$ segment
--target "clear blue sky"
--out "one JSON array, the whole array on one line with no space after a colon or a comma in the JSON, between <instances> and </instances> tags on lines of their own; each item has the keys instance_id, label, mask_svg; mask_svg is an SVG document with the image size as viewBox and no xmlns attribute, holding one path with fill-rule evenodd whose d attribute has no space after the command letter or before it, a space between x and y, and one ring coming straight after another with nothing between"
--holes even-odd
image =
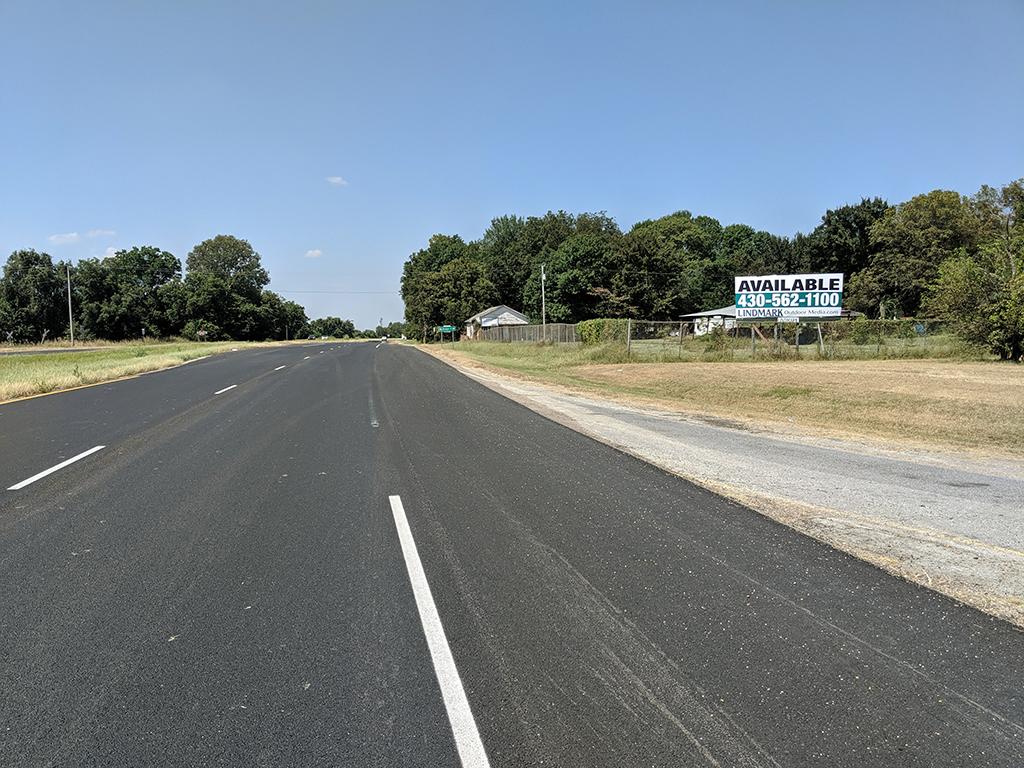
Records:
<instances>
[{"instance_id":1,"label":"clear blue sky","mask_svg":"<svg viewBox=\"0 0 1024 768\"><path fill-rule=\"evenodd\" d=\"M538 214L550 209L606 211L623 227L682 208L784 234L812 229L825 208L877 194L895 202L939 186L968 193L1024 175L1024 1L933 2L798 1L760 2L285 2L0 0L0 255L22 247L44 249L57 258L80 258L135 244L156 244L183 258L194 243L221 232L245 237L261 252L276 290L391 291L391 295L286 294L303 302L311 316L338 314L366 327L402 317L397 288L403 260L437 231L477 238L495 214Z\"/></svg>"}]
</instances>

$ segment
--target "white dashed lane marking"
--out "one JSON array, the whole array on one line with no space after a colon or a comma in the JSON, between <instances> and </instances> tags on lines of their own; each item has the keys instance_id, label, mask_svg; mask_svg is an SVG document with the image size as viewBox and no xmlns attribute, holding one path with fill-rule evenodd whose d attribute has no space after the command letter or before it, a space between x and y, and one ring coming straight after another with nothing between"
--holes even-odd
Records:
<instances>
[{"instance_id":1,"label":"white dashed lane marking","mask_svg":"<svg viewBox=\"0 0 1024 768\"><path fill-rule=\"evenodd\" d=\"M86 457L103 449L106 446L98 445L36 474L8 488L8 490L19 490L61 469Z\"/></svg>"}]
</instances>

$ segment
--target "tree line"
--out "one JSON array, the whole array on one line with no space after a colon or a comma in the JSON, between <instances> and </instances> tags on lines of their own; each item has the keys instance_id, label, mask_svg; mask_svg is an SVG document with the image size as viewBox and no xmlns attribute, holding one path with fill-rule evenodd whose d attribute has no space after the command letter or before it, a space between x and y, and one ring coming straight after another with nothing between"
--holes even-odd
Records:
<instances>
[{"instance_id":1,"label":"tree line","mask_svg":"<svg viewBox=\"0 0 1024 768\"><path fill-rule=\"evenodd\" d=\"M460 325L470 316L491 305L506 304L527 313L535 322L541 319L541 267L547 272L546 301L548 322L573 322L602 317L629 317L657 320L733 304L734 275L813 272L843 272L847 281L844 307L878 318L927 316L947 319L967 342L987 347L1004 358L1018 359L1024 351L1024 280L1020 268L1024 254L1024 178L997 188L984 186L973 197L938 189L895 205L876 197L826 211L816 229L790 237L757 230L745 224L723 225L713 217L683 211L638 223L625 233L605 213L550 212L540 216L505 215L495 218L479 240L467 242L457 235L436 234L405 262L401 283L408 333L428 337L436 325Z\"/></svg>"},{"instance_id":2,"label":"tree line","mask_svg":"<svg viewBox=\"0 0 1024 768\"><path fill-rule=\"evenodd\" d=\"M185 274L180 259L155 246L140 246L121 250L108 257L81 260L76 264L63 261L54 262L51 256L31 249L14 251L6 262L0 282L0 341L33 342L69 336L67 281L70 276L72 308L76 337L115 340L178 336L196 340L263 340L297 338L312 334L342 338L362 335L350 321L327 317L310 322L302 306L267 289L270 277L255 249L247 241L228 235L219 235L196 245L187 256Z\"/></svg>"}]
</instances>

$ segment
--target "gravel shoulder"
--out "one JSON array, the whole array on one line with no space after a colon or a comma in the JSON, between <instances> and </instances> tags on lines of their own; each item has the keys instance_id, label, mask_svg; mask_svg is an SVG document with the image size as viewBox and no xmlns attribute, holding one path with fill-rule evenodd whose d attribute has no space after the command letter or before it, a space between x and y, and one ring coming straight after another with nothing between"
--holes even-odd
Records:
<instances>
[{"instance_id":1,"label":"gravel shoulder","mask_svg":"<svg viewBox=\"0 0 1024 768\"><path fill-rule=\"evenodd\" d=\"M791 433L781 434L772 428L627 404L513 377L444 354L436 356L488 387L556 421L749 506L770 517L884 569L1024 627L1024 461L912 449Z\"/></svg>"}]
</instances>

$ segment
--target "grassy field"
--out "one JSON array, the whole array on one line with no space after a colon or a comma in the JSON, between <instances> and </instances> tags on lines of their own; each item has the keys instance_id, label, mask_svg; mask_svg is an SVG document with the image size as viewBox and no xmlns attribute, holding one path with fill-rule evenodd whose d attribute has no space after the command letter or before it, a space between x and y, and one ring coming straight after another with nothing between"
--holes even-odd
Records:
<instances>
[{"instance_id":1,"label":"grassy field","mask_svg":"<svg viewBox=\"0 0 1024 768\"><path fill-rule=\"evenodd\" d=\"M124 377L174 366L193 359L232 349L256 345L236 342L163 342L159 343L107 343L100 349L76 352L51 352L43 354L0 355L0 402L20 397L50 392Z\"/></svg>"},{"instance_id":2,"label":"grassy field","mask_svg":"<svg viewBox=\"0 0 1024 768\"><path fill-rule=\"evenodd\" d=\"M967 449L1017 458L1024 457L1024 366L996 362L904 359L882 360L799 360L760 362L645 362L627 358L622 347L571 347L463 342L438 350L463 361L528 378L637 403L653 404L675 410L766 424L822 435L861 437L947 449Z\"/></svg>"}]
</instances>

